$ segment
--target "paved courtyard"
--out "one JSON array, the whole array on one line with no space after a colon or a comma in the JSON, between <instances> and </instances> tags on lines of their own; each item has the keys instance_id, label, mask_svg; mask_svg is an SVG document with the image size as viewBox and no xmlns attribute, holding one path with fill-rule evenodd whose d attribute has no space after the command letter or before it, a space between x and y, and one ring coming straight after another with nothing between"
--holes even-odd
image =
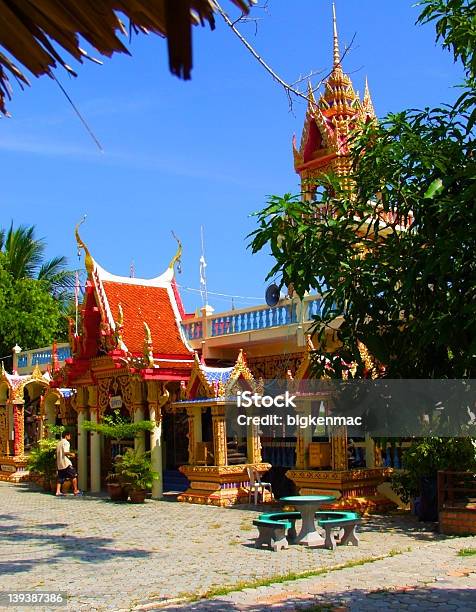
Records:
<instances>
[{"instance_id":1,"label":"paved courtyard","mask_svg":"<svg viewBox=\"0 0 476 612\"><path fill-rule=\"evenodd\" d=\"M0 484L0 590L68 591L68 605L58 609L87 610L264 610L270 608L291 610L318 604L326 609L377 610L381 609L464 610L476 610L476 556L461 557L456 553L463 548L476 548L476 538L446 538L434 533L431 528L406 517L375 517L365 520L361 528L360 547L338 548L335 552L294 546L280 553L254 549L252 519L264 509L243 506L238 509L224 509L175 503L148 501L145 505L115 504L98 497L58 498L33 490L26 485ZM215 589L245 583L250 584L278 577L277 584L219 595ZM218 596L204 601L190 602L191 597L214 593ZM319 573L299 580L289 580L290 574Z\"/></svg>"}]
</instances>

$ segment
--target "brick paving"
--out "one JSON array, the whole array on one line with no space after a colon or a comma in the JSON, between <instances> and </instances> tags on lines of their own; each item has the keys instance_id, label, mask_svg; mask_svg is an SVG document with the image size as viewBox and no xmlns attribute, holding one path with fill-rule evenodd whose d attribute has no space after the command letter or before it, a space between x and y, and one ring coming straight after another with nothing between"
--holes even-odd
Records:
<instances>
[{"instance_id":1,"label":"brick paving","mask_svg":"<svg viewBox=\"0 0 476 612\"><path fill-rule=\"evenodd\" d=\"M228 509L181 504L169 501L147 501L145 505L115 504L99 497L61 498L35 491L26 485L0 484L0 590L62 590L68 593L68 610L264 610L272 607L278 610L293 610L318 604L344 610L417 609L476 610L476 557L457 557L460 548L476 548L476 538L447 538L433 532L431 526L418 523L411 517L375 517L365 520L360 531L360 547L341 547L334 551L293 546L279 553L253 547L255 532L252 521L264 508L243 507ZM184 598L202 595L211 589L316 570L331 570L321 575L233 593L213 599L183 604ZM345 569L332 569L352 562L367 561L383 556L389 558Z\"/></svg>"}]
</instances>

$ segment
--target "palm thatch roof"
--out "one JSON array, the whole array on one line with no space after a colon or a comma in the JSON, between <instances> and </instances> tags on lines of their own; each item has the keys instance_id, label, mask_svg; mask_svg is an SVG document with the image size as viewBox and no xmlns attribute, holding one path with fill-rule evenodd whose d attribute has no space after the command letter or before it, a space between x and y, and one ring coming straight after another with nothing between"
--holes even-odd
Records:
<instances>
[{"instance_id":1,"label":"palm thatch roof","mask_svg":"<svg viewBox=\"0 0 476 612\"><path fill-rule=\"evenodd\" d=\"M182 79L189 79L192 66L192 24L208 24L214 29L214 9L213 0L0 0L0 112L7 114L4 100L12 98L8 75L13 76L21 86L30 84L24 72L25 68L37 77L47 74L52 76L52 69L59 64L71 74L76 76L75 70L65 60L71 57L81 62L86 58L95 61L80 45L80 36L86 41L101 55L110 57L115 53L130 53L120 36L128 34L124 20L129 25L129 33L153 33L167 38L170 71ZM246 14L253 0L229 0Z\"/></svg>"}]
</instances>

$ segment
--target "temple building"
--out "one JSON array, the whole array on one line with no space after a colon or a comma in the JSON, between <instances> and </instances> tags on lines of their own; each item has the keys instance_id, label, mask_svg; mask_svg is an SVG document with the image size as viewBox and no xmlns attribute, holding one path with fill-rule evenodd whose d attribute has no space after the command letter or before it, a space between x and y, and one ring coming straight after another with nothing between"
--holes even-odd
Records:
<instances>
[{"instance_id":1,"label":"temple building","mask_svg":"<svg viewBox=\"0 0 476 612\"><path fill-rule=\"evenodd\" d=\"M366 78L364 96L362 101L355 91L350 77L343 71L338 37L335 8L333 4L333 65L331 73L324 83L324 91L317 101L310 83L308 89L308 104L299 149L294 136L293 143L294 166L301 179L301 191L307 198L312 200L315 191L325 173L333 172L343 177L350 175L351 165L348 140L350 133L362 123L375 119L375 112Z\"/></svg>"},{"instance_id":2,"label":"temple building","mask_svg":"<svg viewBox=\"0 0 476 612\"><path fill-rule=\"evenodd\" d=\"M311 415L326 398L299 394L304 380L312 379L311 355L317 351L312 339L314 316L321 311L320 295L282 297L274 307L260 306L216 313L206 304L198 315L185 313L175 278L175 268L182 251L181 244L166 270L153 280L116 276L101 268L75 228L78 246L84 253L87 276L78 331L70 329L70 355L66 346L59 360L57 348L40 350L51 359L47 370L37 361L33 371L27 372L28 354L20 354L14 364L14 374L0 374L0 479L18 480L25 476L27 445L42 437L48 424L65 424L73 429L80 488L94 492L102 491L115 454L132 445L138 451L151 451L153 469L162 476L153 483L152 497L160 499L166 489L179 487L178 501L226 506L247 501L253 479L264 475L271 481L275 497L291 493L333 493L338 499L337 505L364 510L383 509L389 502L376 490L399 460L367 438L355 441L357 461L349 465L346 427L326 431L298 430L265 435L253 424L240 434L233 430L227 417L240 390L261 391L265 380L286 379L299 397L298 412ZM348 136L355 127L376 117L367 83L362 101L355 92L350 78L342 69L334 9L334 44L333 67L318 100L310 86L305 121L299 149L293 141L294 163L304 195L311 200L323 174L332 170L343 176L349 171ZM115 445L98 433L85 431L81 426L87 420L97 423L116 411L135 422L147 419L154 423L153 430ZM328 348L338 350L336 332L343 319L339 316L326 331ZM374 365L365 348L361 347L370 373Z\"/></svg>"}]
</instances>

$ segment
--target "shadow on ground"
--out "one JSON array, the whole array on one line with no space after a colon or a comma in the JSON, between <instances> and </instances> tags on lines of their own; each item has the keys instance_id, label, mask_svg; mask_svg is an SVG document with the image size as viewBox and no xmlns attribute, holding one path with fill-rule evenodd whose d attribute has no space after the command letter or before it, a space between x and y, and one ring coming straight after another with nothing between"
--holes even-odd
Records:
<instances>
[{"instance_id":1,"label":"shadow on ground","mask_svg":"<svg viewBox=\"0 0 476 612\"><path fill-rule=\"evenodd\" d=\"M414 609L420 612L429 612L452 608L457 609L472 610L476 609L476 590L469 588L456 589L445 588L443 583L439 582L439 588L423 587L374 591L370 592L360 589L348 590L344 593L336 592L327 592L325 596L313 596L293 597L277 601L277 596L262 597L261 601L256 604L246 604L244 595L242 603L235 594L234 598L238 603L231 602L224 599L203 600L183 605L161 606L156 608L147 606L147 610L165 610L169 612L192 611L200 612L214 610L222 612L240 611L245 612L264 612L272 607L275 611L306 610L314 612L338 609L343 611L347 609L360 612L391 609ZM137 606L136 610L142 609Z\"/></svg>"},{"instance_id":2,"label":"shadow on ground","mask_svg":"<svg viewBox=\"0 0 476 612\"><path fill-rule=\"evenodd\" d=\"M82 537L67 533L73 526L66 523L45 523L21 524L14 514L0 515L0 540L4 543L12 542L12 558L0 562L0 574L13 574L28 571L40 563L54 564L73 559L79 561L95 564L100 564L111 559L118 561L125 558L139 560L149 557L151 553L145 550L132 548L128 549L119 549L114 547L114 538L88 536ZM37 558L20 558L22 547L34 545L39 554ZM55 533L47 533L46 530L51 530Z\"/></svg>"}]
</instances>

